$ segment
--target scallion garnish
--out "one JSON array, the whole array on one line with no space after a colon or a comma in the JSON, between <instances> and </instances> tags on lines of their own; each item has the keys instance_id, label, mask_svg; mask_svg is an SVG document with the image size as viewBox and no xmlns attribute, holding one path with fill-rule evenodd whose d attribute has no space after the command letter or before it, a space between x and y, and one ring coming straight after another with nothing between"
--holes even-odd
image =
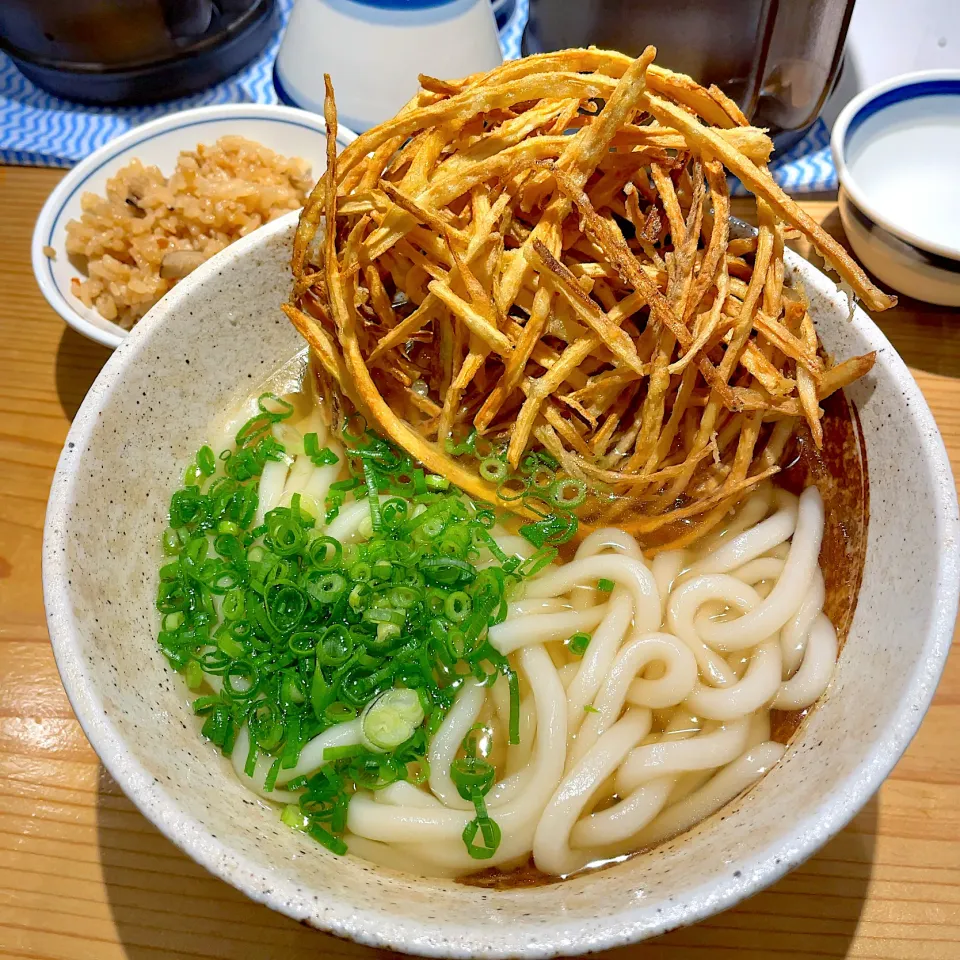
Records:
<instances>
[{"instance_id":1,"label":"scallion garnish","mask_svg":"<svg viewBox=\"0 0 960 960\"><path fill-rule=\"evenodd\" d=\"M571 654L575 656L582 657L586 651L591 639L589 635L585 633L577 633L570 638L567 644L568 649Z\"/></svg>"},{"instance_id":2,"label":"scallion garnish","mask_svg":"<svg viewBox=\"0 0 960 960\"><path fill-rule=\"evenodd\" d=\"M339 457L328 447L319 448L318 434L314 433L307 433L303 438L304 452L316 466L331 465L335 464L339 462Z\"/></svg>"},{"instance_id":3,"label":"scallion garnish","mask_svg":"<svg viewBox=\"0 0 960 960\"><path fill-rule=\"evenodd\" d=\"M285 806L281 819L341 854L348 804L356 789L377 790L402 779L418 785L428 779L427 750L465 675L489 683L502 673L510 690L509 743L519 742L519 683L511 664L485 640L488 627L505 619L512 588L556 559L555 543L569 536L576 522L566 508L580 488L556 477L557 464L547 455L527 455L520 473L509 473L502 452L476 434L453 446L458 454L482 456L489 479L523 492L540 489L539 519L527 525L539 550L526 562L506 555L489 532L498 519L491 507L473 502L443 477L429 474L397 448L367 429L361 418L351 418L343 432L347 476L332 483L322 518L313 516L297 494L256 524L259 479L266 462L291 460L270 429L293 413L292 404L272 394L263 394L253 417L238 431L235 449L218 455L204 446L190 465L184 485L171 498L156 599L162 619L158 646L197 696L192 709L202 720L202 733L228 756L245 726L249 733L242 767L252 776L269 758L263 791L299 792L299 803ZM454 764L453 779L477 812L462 836L471 857L489 859L499 845L501 832L484 807L495 770L474 748ZM318 771L286 781L305 745L330 727L359 720L362 742L328 748ZM368 500L372 534L359 544L344 544L319 530L350 498ZM307 433L303 450L316 466L332 466L338 458Z\"/></svg>"}]
</instances>

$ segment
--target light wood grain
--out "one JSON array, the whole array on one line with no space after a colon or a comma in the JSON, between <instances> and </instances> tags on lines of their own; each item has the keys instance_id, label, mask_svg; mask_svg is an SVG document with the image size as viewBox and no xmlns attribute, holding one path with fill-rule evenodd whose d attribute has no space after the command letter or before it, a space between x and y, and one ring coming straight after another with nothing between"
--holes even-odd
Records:
<instances>
[{"instance_id":1,"label":"light wood grain","mask_svg":"<svg viewBox=\"0 0 960 960\"><path fill-rule=\"evenodd\" d=\"M0 167L0 526L0 956L67 960L169 960L192 957L262 960L334 957L369 960L374 952L309 930L252 903L181 854L139 814L102 769L77 724L58 679L45 628L40 581L40 551L45 499L70 419L109 353L68 330L42 300L29 267L29 238L38 209L60 175L52 171ZM912 746L880 793L835 841L773 888L711 920L616 954L644 960L791 960L850 957L866 960L956 960L960 953L960 658L955 649L933 706ZM911 366L941 426L956 473L960 468L960 314L908 302L878 320ZM805 206L835 233L840 231L833 202L811 202Z\"/></svg>"}]
</instances>

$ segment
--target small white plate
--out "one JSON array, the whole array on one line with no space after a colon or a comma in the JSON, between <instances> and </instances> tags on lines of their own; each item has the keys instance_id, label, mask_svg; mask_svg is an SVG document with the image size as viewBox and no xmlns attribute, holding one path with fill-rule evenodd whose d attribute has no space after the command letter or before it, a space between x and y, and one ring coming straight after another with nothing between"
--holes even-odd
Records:
<instances>
[{"instance_id":1,"label":"small white plate","mask_svg":"<svg viewBox=\"0 0 960 960\"><path fill-rule=\"evenodd\" d=\"M831 146L840 184L839 207L844 229L859 260L883 282L908 295L935 304L960 307L960 183L957 176L957 157L960 150L960 70L940 70L915 73L893 78L862 92L843 109L833 128Z\"/></svg>"},{"instance_id":2,"label":"small white plate","mask_svg":"<svg viewBox=\"0 0 960 960\"><path fill-rule=\"evenodd\" d=\"M146 123L111 141L72 169L52 192L41 211L34 230L31 249L32 264L37 281L46 300L67 323L84 336L114 349L129 332L87 307L71 293L72 278L86 279L69 260L65 247L66 223L81 216L81 197L86 191L104 195L107 180L134 158L158 166L166 176L173 172L179 153L195 149L199 143L212 144L223 135L239 135L258 142L285 156L303 158L311 162L313 175L318 179L325 170L326 126L321 116L294 108L270 105L237 104L202 107L174 114ZM337 140L341 149L356 138L350 130L339 126ZM55 259L45 255L46 246L56 251Z\"/></svg>"}]
</instances>

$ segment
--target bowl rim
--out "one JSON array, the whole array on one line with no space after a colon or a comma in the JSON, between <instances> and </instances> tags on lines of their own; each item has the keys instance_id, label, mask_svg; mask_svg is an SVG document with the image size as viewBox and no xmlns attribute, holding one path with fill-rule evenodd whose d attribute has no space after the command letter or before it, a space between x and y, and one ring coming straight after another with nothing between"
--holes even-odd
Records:
<instances>
[{"instance_id":1,"label":"bowl rim","mask_svg":"<svg viewBox=\"0 0 960 960\"><path fill-rule=\"evenodd\" d=\"M346 902L329 890L321 900L212 835L180 807L178 799L155 780L130 753L92 685L88 683L67 583L66 546L72 490L79 472L69 451L87 446L104 406L140 353L140 344L177 309L193 288L213 278L222 265L295 225L295 211L239 240L202 265L144 317L107 362L82 403L66 439L52 484L44 528L42 580L51 644L67 696L87 738L105 766L133 803L168 839L198 863L257 902L315 928L373 947L432 957L477 958L518 957L524 960L573 955L631 944L708 918L769 886L811 856L851 820L887 777L915 735L931 702L950 649L957 617L960 576L960 522L956 490L945 446L928 405L906 365L874 322L858 307L851 322L866 331L878 352L878 360L899 390L910 417L922 434L942 545L933 574L936 609L917 656L904 697L897 703L876 743L846 781L795 824L790 834L770 843L739 866L740 876L708 880L653 915L638 905L604 919L600 927L565 921L561 911L551 926L537 926L534 937L523 937L524 930L458 925L455 932L396 913L386 916L371 905ZM807 261L788 251L787 266L824 275Z\"/></svg>"},{"instance_id":2,"label":"bowl rim","mask_svg":"<svg viewBox=\"0 0 960 960\"><path fill-rule=\"evenodd\" d=\"M960 69L945 68L905 73L875 84L858 94L843 108L834 124L830 141L832 154L840 185L848 194L856 207L869 218L895 236L923 250L954 260L960 260L960 245L953 246L936 242L894 224L871 203L856 181L846 162L847 139L867 117L896 103L916 99L910 92L913 88L924 87L930 84L946 83L951 89L943 90L944 94L954 94L960 107ZM934 95L933 90L918 95Z\"/></svg>"},{"instance_id":3,"label":"bowl rim","mask_svg":"<svg viewBox=\"0 0 960 960\"><path fill-rule=\"evenodd\" d=\"M82 190L91 177L132 149L170 131L215 122L240 122L244 120L270 121L293 125L319 133L326 133L326 124L323 116L299 108L273 104L237 103L204 106L165 115L139 125L112 139L69 170L46 199L35 223L31 241L31 261L35 279L46 301L67 324L85 337L110 348L116 348L130 333L110 321L103 320L115 329L105 329L88 320L61 291L53 276L53 260L44 253L45 248L53 247L59 255L66 256L62 241L57 245L54 229L66 205ZM337 141L342 149L358 136L348 128L338 124Z\"/></svg>"}]
</instances>

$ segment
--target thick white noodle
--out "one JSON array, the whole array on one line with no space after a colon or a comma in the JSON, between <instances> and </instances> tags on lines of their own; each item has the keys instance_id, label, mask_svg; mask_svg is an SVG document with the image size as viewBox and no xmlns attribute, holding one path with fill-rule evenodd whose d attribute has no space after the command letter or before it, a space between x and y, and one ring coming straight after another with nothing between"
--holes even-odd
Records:
<instances>
[{"instance_id":1,"label":"thick white noodle","mask_svg":"<svg viewBox=\"0 0 960 960\"><path fill-rule=\"evenodd\" d=\"M577 849L604 848L627 842L657 816L667 803L676 780L669 777L653 779L637 789L625 799L614 806L599 813L593 813L579 821L571 831L570 844Z\"/></svg>"},{"instance_id":2,"label":"thick white noodle","mask_svg":"<svg viewBox=\"0 0 960 960\"><path fill-rule=\"evenodd\" d=\"M361 743L361 726L359 718L332 726L307 743L301 751L297 764L293 768L281 769L276 782L282 785L299 776L312 774L326 763L324 752L329 748L355 745Z\"/></svg>"},{"instance_id":3,"label":"thick white noodle","mask_svg":"<svg viewBox=\"0 0 960 960\"><path fill-rule=\"evenodd\" d=\"M535 861L541 869L550 874L561 875L573 872L585 866L590 859L588 854L573 851L569 843L570 833L584 809L596 791L617 768L634 745L649 729L649 716L644 712L637 716L629 712L614 724L564 778L548 803L540 819L534 836L533 851Z\"/></svg>"},{"instance_id":4,"label":"thick white noodle","mask_svg":"<svg viewBox=\"0 0 960 960\"><path fill-rule=\"evenodd\" d=\"M306 455L300 454L295 457L293 464L289 469L278 505L283 506L289 506L293 494L300 493L302 497L313 473L317 469Z\"/></svg>"},{"instance_id":5,"label":"thick white noodle","mask_svg":"<svg viewBox=\"0 0 960 960\"><path fill-rule=\"evenodd\" d=\"M230 759L236 774L243 784L255 793L268 800L285 803L296 803L299 797L298 793L285 790L279 787L267 792L264 788L265 779L274 761L268 754L258 753L254 775L248 777L244 769L250 746L250 739L248 727L245 723L237 735Z\"/></svg>"},{"instance_id":6,"label":"thick white noodle","mask_svg":"<svg viewBox=\"0 0 960 960\"><path fill-rule=\"evenodd\" d=\"M531 598L512 602L508 604L507 621L535 614L564 612L574 608L562 598Z\"/></svg>"},{"instance_id":7,"label":"thick white noodle","mask_svg":"<svg viewBox=\"0 0 960 960\"><path fill-rule=\"evenodd\" d=\"M570 836L573 847L590 847L599 856L609 856L632 846L630 839L656 817L665 806L682 799L702 786L714 774L712 767L674 776L661 777L643 784L615 805L599 813L594 813L579 822ZM678 710L674 714L663 733L655 742L672 744L698 735L698 718ZM751 721L746 743L750 744L763 727ZM769 725L766 725L766 734L762 739L769 737Z\"/></svg>"},{"instance_id":8,"label":"thick white noodle","mask_svg":"<svg viewBox=\"0 0 960 960\"><path fill-rule=\"evenodd\" d=\"M452 878L462 873L464 869L456 867L446 867L429 861L417 855L418 851L410 849L405 846L381 843L347 832L344 838L350 853L376 864L403 873L427 877Z\"/></svg>"},{"instance_id":9,"label":"thick white noodle","mask_svg":"<svg viewBox=\"0 0 960 960\"><path fill-rule=\"evenodd\" d=\"M628 698L636 705L659 709L680 703L692 691L697 678L696 662L690 650L672 635L664 633L649 633L633 638L621 648L605 675L602 686L594 701L594 709L584 722L584 739L594 738L617 720ZM655 663L664 664L664 672L657 680L651 680L640 676L649 665Z\"/></svg>"},{"instance_id":10,"label":"thick white noodle","mask_svg":"<svg viewBox=\"0 0 960 960\"><path fill-rule=\"evenodd\" d=\"M808 707L822 695L830 681L836 663L838 643L835 629L825 614L821 613L815 620L810 630L800 667L793 676L782 684L771 706L780 710L793 710Z\"/></svg>"},{"instance_id":11,"label":"thick white noodle","mask_svg":"<svg viewBox=\"0 0 960 960\"><path fill-rule=\"evenodd\" d=\"M537 708L537 739L531 764L530 786L522 795L498 808L496 818L505 837L513 830L520 831L529 826L531 832L563 773L567 739L564 692L548 655L542 647L532 646L521 649L520 662L530 682ZM422 808L392 807L377 803L368 793L361 791L352 798L348 810L348 828L353 832L381 842L439 844L460 842L463 831L473 816L473 812L448 809L426 811Z\"/></svg>"},{"instance_id":12,"label":"thick white noodle","mask_svg":"<svg viewBox=\"0 0 960 960\"><path fill-rule=\"evenodd\" d=\"M488 638L492 646L502 654L506 655L523 646L538 645L566 639L575 633L594 630L603 619L608 605L603 604L580 611L572 610L547 614L536 614L505 621L488 629Z\"/></svg>"},{"instance_id":13,"label":"thick white noodle","mask_svg":"<svg viewBox=\"0 0 960 960\"><path fill-rule=\"evenodd\" d=\"M745 716L685 740L674 742L663 742L637 747L628 755L618 772L616 785L618 794L629 793L645 782L660 777L722 766L730 762L744 750L749 734L749 721Z\"/></svg>"},{"instance_id":14,"label":"thick white noodle","mask_svg":"<svg viewBox=\"0 0 960 960\"><path fill-rule=\"evenodd\" d=\"M593 531L580 543L575 554L575 559L581 559L610 551L614 553L627 556L642 563L644 562L643 554L635 539L629 534L617 528L611 527L604 527Z\"/></svg>"},{"instance_id":15,"label":"thick white noodle","mask_svg":"<svg viewBox=\"0 0 960 960\"><path fill-rule=\"evenodd\" d=\"M736 675L720 654L710 649L700 637L693 622L693 618L700 603L686 603L686 599L699 590L700 581L705 578L698 578L680 585L667 597L666 608L667 624L670 631L685 643L694 655L701 673L713 686L724 686L732 684L736 679ZM708 596L703 599L717 599L717 596Z\"/></svg>"},{"instance_id":16,"label":"thick white noodle","mask_svg":"<svg viewBox=\"0 0 960 960\"><path fill-rule=\"evenodd\" d=\"M656 583L652 574L642 561L628 557L608 554L599 554L593 556L575 560L559 568L542 573L528 583L525 592L526 597L550 597L560 595L583 583L594 583L601 579L608 579L624 587L630 594L634 608L634 630L653 631L660 625L660 601Z\"/></svg>"},{"instance_id":17,"label":"thick white noodle","mask_svg":"<svg viewBox=\"0 0 960 960\"><path fill-rule=\"evenodd\" d=\"M775 498L775 492L772 486L761 485L759 489L749 497L745 504L733 514L730 522L705 538L698 546L701 555L706 556L721 545L730 541L740 533L756 525L766 517Z\"/></svg>"},{"instance_id":18,"label":"thick white noodle","mask_svg":"<svg viewBox=\"0 0 960 960\"><path fill-rule=\"evenodd\" d=\"M715 648L734 646L739 650L751 644L757 644L776 633L797 612L808 589L817 567L824 522L824 508L822 499L816 487L808 487L800 497L796 529L782 575L767 598L743 616L728 621L711 623L703 636L703 641Z\"/></svg>"},{"instance_id":19,"label":"thick white noodle","mask_svg":"<svg viewBox=\"0 0 960 960\"><path fill-rule=\"evenodd\" d=\"M677 835L714 813L765 774L783 755L785 748L779 743L769 741L753 748L724 767L703 786L680 801L671 805L647 827L630 838L630 846L635 849L648 847Z\"/></svg>"},{"instance_id":20,"label":"thick white noodle","mask_svg":"<svg viewBox=\"0 0 960 960\"><path fill-rule=\"evenodd\" d=\"M683 550L674 550L659 552L653 559L651 569L655 579L661 599L661 617L666 618L666 607L671 592L687 561L687 553Z\"/></svg>"},{"instance_id":21,"label":"thick white noodle","mask_svg":"<svg viewBox=\"0 0 960 960\"><path fill-rule=\"evenodd\" d=\"M315 467L305 487L302 491L303 496L309 498L322 507L332 484L339 476L344 455L341 447L336 444L328 444L329 448L341 459L338 463ZM318 514L321 522L325 512L325 508Z\"/></svg>"},{"instance_id":22,"label":"thick white noodle","mask_svg":"<svg viewBox=\"0 0 960 960\"><path fill-rule=\"evenodd\" d=\"M510 707L509 687L506 677L501 674L489 690L489 694L494 704L498 729L496 734L506 746L506 762L501 766L505 775L492 786L485 799L488 808L494 808L513 799L527 787L533 769L528 763L535 724L535 715L528 697L526 704L521 700L519 730L521 743L515 744L506 743L509 735ZM557 671L562 683L563 668Z\"/></svg>"},{"instance_id":23,"label":"thick white noodle","mask_svg":"<svg viewBox=\"0 0 960 960\"><path fill-rule=\"evenodd\" d=\"M325 531L325 535L346 543L353 542L356 538L369 536L371 532L370 506L367 500L363 500L350 502L340 508L338 515L330 522ZM382 505L392 498L381 494L380 499Z\"/></svg>"},{"instance_id":24,"label":"thick white noodle","mask_svg":"<svg viewBox=\"0 0 960 960\"><path fill-rule=\"evenodd\" d=\"M803 657L805 647L813 622L822 611L825 598L825 585L822 572L818 569L798 611L783 627L780 635L784 669L784 678L790 677L797 669Z\"/></svg>"},{"instance_id":25,"label":"thick white noodle","mask_svg":"<svg viewBox=\"0 0 960 960\"><path fill-rule=\"evenodd\" d=\"M749 642L745 639L736 635L723 644L704 636L703 622L696 619L697 611L705 604L712 601L731 607L743 613L756 608L762 600L754 588L735 577L727 574L711 574L697 576L682 583L671 595L668 605L668 622L672 630L683 639L693 638L716 651L724 653L747 649L756 645L756 641ZM691 647L696 655L698 644L691 644Z\"/></svg>"},{"instance_id":26,"label":"thick white noodle","mask_svg":"<svg viewBox=\"0 0 960 960\"><path fill-rule=\"evenodd\" d=\"M590 704L608 672L630 626L631 617L635 617L634 609L627 591L616 586L607 605L607 615L594 633L583 657L579 670L566 688L567 702L568 731L571 735L577 732L584 718L585 707Z\"/></svg>"},{"instance_id":27,"label":"thick white noodle","mask_svg":"<svg viewBox=\"0 0 960 960\"><path fill-rule=\"evenodd\" d=\"M727 573L760 556L787 540L793 535L797 522L798 508L796 498L791 497L784 506L769 518L725 542L690 568L689 575Z\"/></svg>"},{"instance_id":28,"label":"thick white noodle","mask_svg":"<svg viewBox=\"0 0 960 960\"><path fill-rule=\"evenodd\" d=\"M745 583L754 586L761 581L768 581L775 580L781 576L785 563L783 559L770 556L764 556L748 562L733 572L733 576Z\"/></svg>"},{"instance_id":29,"label":"thick white noodle","mask_svg":"<svg viewBox=\"0 0 960 960\"><path fill-rule=\"evenodd\" d=\"M263 468L258 487L258 504L253 526L258 526L262 524L266 513L277 507L280 503L289 468L287 461L266 461Z\"/></svg>"},{"instance_id":30,"label":"thick white noodle","mask_svg":"<svg viewBox=\"0 0 960 960\"><path fill-rule=\"evenodd\" d=\"M505 771L508 781L515 774L527 767L532 754L535 741L537 717L536 707L532 695L521 699L520 705L519 744L508 746ZM492 788L492 792L499 790L499 783Z\"/></svg>"},{"instance_id":31,"label":"thick white noodle","mask_svg":"<svg viewBox=\"0 0 960 960\"><path fill-rule=\"evenodd\" d=\"M461 798L451 777L451 766L463 740L472 726L476 723L486 697L486 688L475 679L468 679L459 691L452 707L435 734L430 744L427 756L430 771L429 785L434 795L449 807L457 809L473 809L472 803Z\"/></svg>"},{"instance_id":32,"label":"thick white noodle","mask_svg":"<svg viewBox=\"0 0 960 960\"><path fill-rule=\"evenodd\" d=\"M406 781L397 781L382 789L375 791L372 795L376 802L397 806L406 806L421 807L425 809L436 809L442 806L440 800L432 794Z\"/></svg>"},{"instance_id":33,"label":"thick white noodle","mask_svg":"<svg viewBox=\"0 0 960 960\"><path fill-rule=\"evenodd\" d=\"M536 819L525 822L518 822L507 831L503 832L501 844L492 858L479 861L470 857L460 837L454 842L430 844L411 843L398 844L396 848L426 862L432 868L462 874L474 872L479 868L501 867L507 869L524 864L528 859L532 848ZM501 814L497 813L497 823L501 821Z\"/></svg>"},{"instance_id":34,"label":"thick white noodle","mask_svg":"<svg viewBox=\"0 0 960 960\"><path fill-rule=\"evenodd\" d=\"M686 706L694 713L709 720L732 721L761 709L771 702L780 687L781 679L781 657L778 639L774 639L758 646L752 656L744 676L734 684L723 688L712 688L698 682L686 700Z\"/></svg>"},{"instance_id":35,"label":"thick white noodle","mask_svg":"<svg viewBox=\"0 0 960 960\"><path fill-rule=\"evenodd\" d=\"M581 665L575 659L558 668L558 674L565 690L569 690L570 685L579 671Z\"/></svg>"},{"instance_id":36,"label":"thick white noodle","mask_svg":"<svg viewBox=\"0 0 960 960\"><path fill-rule=\"evenodd\" d=\"M521 536L505 534L493 534L494 540L503 552L508 556L518 556L524 559L528 559L536 552L536 548L528 541Z\"/></svg>"},{"instance_id":37,"label":"thick white noodle","mask_svg":"<svg viewBox=\"0 0 960 960\"><path fill-rule=\"evenodd\" d=\"M625 532L616 528L606 527L591 532L580 544L575 554L575 560L582 559L609 551L615 555L621 554L644 563L642 551L634 538ZM575 609L584 609L596 603L599 593L593 584L582 584L572 590L570 594L571 602Z\"/></svg>"}]
</instances>

